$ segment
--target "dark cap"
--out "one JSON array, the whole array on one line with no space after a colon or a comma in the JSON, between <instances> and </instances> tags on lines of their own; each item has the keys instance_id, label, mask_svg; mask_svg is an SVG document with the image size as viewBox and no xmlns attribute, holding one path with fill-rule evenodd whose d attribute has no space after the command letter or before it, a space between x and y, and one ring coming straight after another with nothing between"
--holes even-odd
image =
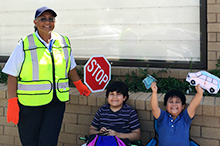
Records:
<instances>
[{"instance_id":1,"label":"dark cap","mask_svg":"<svg viewBox=\"0 0 220 146\"><path fill-rule=\"evenodd\" d=\"M55 12L55 11L48 7L44 6L45 7L42 7L36 10L35 17L35 19L39 16L44 12L46 11L50 11L54 16L55 18L57 15Z\"/></svg>"}]
</instances>

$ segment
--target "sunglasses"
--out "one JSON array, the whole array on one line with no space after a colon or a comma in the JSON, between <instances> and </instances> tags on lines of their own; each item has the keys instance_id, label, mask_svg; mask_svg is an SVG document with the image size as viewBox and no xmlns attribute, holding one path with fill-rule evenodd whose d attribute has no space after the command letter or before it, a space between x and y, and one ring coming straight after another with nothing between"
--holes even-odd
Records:
<instances>
[{"instance_id":1,"label":"sunglasses","mask_svg":"<svg viewBox=\"0 0 220 146\"><path fill-rule=\"evenodd\" d=\"M51 17L47 19L48 18L42 17L40 18L36 18L38 19L42 22L47 22L45 21L54 22L55 20L55 18L51 18Z\"/></svg>"}]
</instances>

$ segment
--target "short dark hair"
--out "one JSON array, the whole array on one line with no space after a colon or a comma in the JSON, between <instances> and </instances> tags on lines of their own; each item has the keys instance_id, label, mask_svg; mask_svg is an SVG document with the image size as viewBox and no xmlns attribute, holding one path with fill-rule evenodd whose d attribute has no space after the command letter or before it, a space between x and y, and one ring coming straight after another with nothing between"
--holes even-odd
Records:
<instances>
[{"instance_id":1,"label":"short dark hair","mask_svg":"<svg viewBox=\"0 0 220 146\"><path fill-rule=\"evenodd\" d=\"M171 98L175 97L175 96L180 98L183 106L184 104L185 106L186 100L185 94L181 91L177 89L172 89L170 90L165 94L164 99L164 105L167 106L167 102L169 98Z\"/></svg>"},{"instance_id":2,"label":"short dark hair","mask_svg":"<svg viewBox=\"0 0 220 146\"><path fill-rule=\"evenodd\" d=\"M115 90L118 94L119 93L123 94L124 97L127 96L126 100L123 102L126 102L129 98L129 96L128 91L129 91L127 85L125 83L118 81L113 81L115 82L111 82L107 88L106 94L106 98L108 98L109 92L114 92Z\"/></svg>"}]
</instances>

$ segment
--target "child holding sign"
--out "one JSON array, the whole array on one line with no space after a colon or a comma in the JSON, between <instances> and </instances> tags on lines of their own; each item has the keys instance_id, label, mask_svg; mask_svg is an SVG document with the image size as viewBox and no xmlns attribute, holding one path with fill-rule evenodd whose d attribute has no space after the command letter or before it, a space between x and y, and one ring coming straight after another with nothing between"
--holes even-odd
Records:
<instances>
[{"instance_id":1,"label":"child holding sign","mask_svg":"<svg viewBox=\"0 0 220 146\"><path fill-rule=\"evenodd\" d=\"M151 101L152 112L155 119L157 123L158 131L158 139L159 143L158 146L172 146L176 145L181 146L189 146L189 132L191 123L195 115L195 111L201 100L203 96L203 90L199 85L195 87L197 92L191 101L189 105L186 110L184 110L185 106L186 97L185 96L180 90L173 89L167 92L164 98L164 104L166 107L166 111L161 110L158 104L157 91L158 89L155 81L151 85L152 92Z\"/></svg>"}]
</instances>

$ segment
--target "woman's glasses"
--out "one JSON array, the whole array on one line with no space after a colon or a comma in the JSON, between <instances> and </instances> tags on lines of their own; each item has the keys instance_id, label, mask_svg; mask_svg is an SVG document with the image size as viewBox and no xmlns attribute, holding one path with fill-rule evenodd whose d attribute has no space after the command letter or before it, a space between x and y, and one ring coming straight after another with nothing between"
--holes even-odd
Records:
<instances>
[{"instance_id":1,"label":"woman's glasses","mask_svg":"<svg viewBox=\"0 0 220 146\"><path fill-rule=\"evenodd\" d=\"M47 22L45 21L54 22L55 20L55 18L49 17L51 18L39 17L41 18L36 18L38 19L42 22Z\"/></svg>"}]
</instances>

